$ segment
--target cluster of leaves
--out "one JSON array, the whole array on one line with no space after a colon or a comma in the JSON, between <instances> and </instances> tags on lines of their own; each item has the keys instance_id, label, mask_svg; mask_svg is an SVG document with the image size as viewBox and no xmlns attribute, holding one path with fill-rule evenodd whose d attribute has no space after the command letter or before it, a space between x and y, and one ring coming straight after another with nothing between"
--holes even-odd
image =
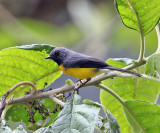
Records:
<instances>
[{"instance_id":1,"label":"cluster of leaves","mask_svg":"<svg viewBox=\"0 0 160 133\"><path fill-rule=\"evenodd\" d=\"M160 130L160 126L158 122L157 122L160 118L157 114L159 114L159 106L154 104L157 100L160 90L159 83L155 81L152 81L148 79L134 78L121 78L115 77L117 78L104 80L102 83L110 88L124 100L126 104L129 108L121 108L121 104L111 95L107 93L103 90L101 90L101 101L103 105L112 112L115 117L117 118L120 125L121 132L148 132L146 133L159 132ZM136 30L140 32L142 41L146 35L155 27L158 22L160 18L160 1L154 0L156 1L146 0L139 1L127 0L116 0L116 7L124 24L128 27ZM147 60L146 64L142 66L137 68L138 72L147 74L148 75L159 78L159 59L160 53L157 53L150 56ZM124 60L118 61L110 59L106 62L114 66L121 68L125 67L129 63Z\"/></svg>"},{"instance_id":2,"label":"cluster of leaves","mask_svg":"<svg viewBox=\"0 0 160 133\"><path fill-rule=\"evenodd\" d=\"M107 121L111 128L111 133L115 133L115 132L119 133L119 125L115 117L109 112L101 105L99 103L95 103L89 100L84 100L82 105L81 103L80 105L81 99L80 95L74 94L72 99L67 101L63 109L58 115L54 122L51 126L45 125L49 127L44 127L40 128L33 133L43 133L52 132L57 133L62 132L66 133L75 132L85 133L89 132L93 132L95 127L96 121L98 126L102 128L100 129L106 132L106 131L108 128ZM8 111L7 117L13 117L13 114L11 113L15 112L14 114L15 116L13 121L15 121L25 120L24 122L26 123L25 114L22 115L22 113L26 111L23 110L23 112L19 114L20 113L16 111L21 109L18 108L24 108L19 105L13 107L12 107L13 108ZM1 119L0 118L1 129L0 131L3 133L8 132L6 133L11 133L12 131L9 127L5 120ZM99 112L100 112L101 107L103 107L105 112L106 112L106 116L105 118L99 117L99 121L97 122ZM21 126L20 126L13 130L13 132L26 132L24 128ZM39 115L38 117L37 115L37 119L40 119ZM100 122L102 123L97 123ZM49 125L51 124L50 122Z\"/></svg>"},{"instance_id":3,"label":"cluster of leaves","mask_svg":"<svg viewBox=\"0 0 160 133\"><path fill-rule=\"evenodd\" d=\"M108 79L103 81L103 84L107 86L113 90L117 95L121 97L130 109L126 110L125 108L121 108L122 105L111 95L103 90L101 90L101 95L100 93L102 103L107 109L111 111L113 115L117 118L120 125L121 131L122 132L132 132L132 130L129 125L130 122L130 124L134 130L134 132L146 131L151 132L150 130L153 130L154 126L156 131L158 126L160 126L156 121L158 120L158 116L157 115L159 111L156 109L160 107L157 105L151 103L156 103L160 90L159 82L147 79L137 78L124 78L116 77L113 79ZM143 73L147 72L150 76L150 74L157 65L151 66L149 66L154 64L150 63L149 63L154 56L148 60L146 65L139 67L139 72ZM126 66L126 64L121 58L121 61L114 60L110 58L107 62L112 65L120 68ZM153 120L154 115L156 117L154 125L149 124L149 121ZM130 113L134 115L132 117Z\"/></svg>"},{"instance_id":4,"label":"cluster of leaves","mask_svg":"<svg viewBox=\"0 0 160 133\"><path fill-rule=\"evenodd\" d=\"M64 106L64 109L60 112L53 100L47 99L40 101L36 101L36 107L34 101L29 104L27 109L22 105L13 105L8 109L6 117L7 120L11 120L15 122L24 122L27 128L34 130L38 129L35 133L52 131L56 133L60 132L71 133L69 132L93 133L95 126L100 132L109 133L107 132L116 133L120 132L124 133L141 132L147 133L160 132L160 126L159 122L160 118L159 114L160 106L155 104L160 90L159 83L153 80L138 78L124 78L116 77L113 79L108 79L103 81L103 85L107 86L113 90L121 99L120 103L115 96L102 90L100 96L102 105L86 100L83 104L79 104L81 100L79 96L75 94L72 99L67 101ZM0 90L0 97L10 88L14 85L22 81L30 81L36 84L38 89L43 89L44 86L53 82L62 75L62 72L57 65L57 64L49 60L44 59L54 47L54 46L43 44L38 45L34 44L35 45L29 45L16 47L5 49L0 52L0 85L3 89ZM142 42L140 58L137 63L141 63L144 55L144 38L156 25L160 17L160 0L143 0L139 1L131 0L115 0L116 7L124 24L129 27L140 32ZM147 63L136 68L139 73L148 75L152 77L159 78L160 74L159 62L160 58L160 53L156 53L147 58L146 62ZM116 67L122 68L134 62L132 59L108 59L107 63ZM30 89L26 86L22 86L11 93L16 97L24 96L26 92ZM7 125L5 121L1 119L1 125L4 133L6 131L11 132L11 129ZM101 107L106 113L105 119L98 116ZM21 127L14 129L18 132L20 130L25 132L23 128Z\"/></svg>"}]
</instances>

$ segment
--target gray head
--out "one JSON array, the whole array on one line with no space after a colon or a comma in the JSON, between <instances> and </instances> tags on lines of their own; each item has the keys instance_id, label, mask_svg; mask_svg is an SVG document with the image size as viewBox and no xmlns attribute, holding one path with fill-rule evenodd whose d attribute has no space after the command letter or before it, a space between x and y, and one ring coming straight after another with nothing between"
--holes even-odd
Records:
<instances>
[{"instance_id":1,"label":"gray head","mask_svg":"<svg viewBox=\"0 0 160 133\"><path fill-rule=\"evenodd\" d=\"M61 65L66 58L69 52L69 50L63 47L57 47L55 48L51 51L49 56L44 59L51 59L55 61L58 65Z\"/></svg>"}]
</instances>

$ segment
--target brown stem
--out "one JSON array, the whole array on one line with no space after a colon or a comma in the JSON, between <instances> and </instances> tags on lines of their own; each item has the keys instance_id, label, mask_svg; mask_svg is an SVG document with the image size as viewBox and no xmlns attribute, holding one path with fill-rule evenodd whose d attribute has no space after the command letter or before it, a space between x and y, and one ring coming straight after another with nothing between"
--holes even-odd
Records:
<instances>
[{"instance_id":1,"label":"brown stem","mask_svg":"<svg viewBox=\"0 0 160 133\"><path fill-rule=\"evenodd\" d=\"M4 110L6 103L6 97L7 99L8 95L18 87L22 85L28 85L32 86L32 87L35 93L37 91L36 86L34 83L28 81L24 81L22 82L21 82L15 85L8 90L3 96L0 100L0 118L1 118L3 110ZM11 103L11 101L10 100L9 102L7 102L8 105L10 101Z\"/></svg>"}]
</instances>

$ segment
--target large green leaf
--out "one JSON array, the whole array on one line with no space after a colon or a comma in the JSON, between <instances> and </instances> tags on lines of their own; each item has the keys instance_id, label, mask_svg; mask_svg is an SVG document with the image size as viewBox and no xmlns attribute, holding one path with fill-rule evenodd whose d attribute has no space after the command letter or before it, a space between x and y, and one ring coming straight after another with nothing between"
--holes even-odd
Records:
<instances>
[{"instance_id":1,"label":"large green leaf","mask_svg":"<svg viewBox=\"0 0 160 133\"><path fill-rule=\"evenodd\" d=\"M160 86L158 82L140 78L126 78L116 77L113 79L108 79L104 81L103 80L103 84L107 86L120 96L123 100L134 99L139 99L149 101L155 103L159 94L160 88ZM102 89L100 95L101 99L101 103L117 118L120 125L120 129L122 133L130 132L130 133L132 132L122 110L121 105L113 96L103 90ZM112 59L109 59L107 62L108 64L121 68L126 66L127 65L123 62L118 62ZM140 68L143 70L140 70L144 72L144 68Z\"/></svg>"},{"instance_id":2,"label":"large green leaf","mask_svg":"<svg viewBox=\"0 0 160 133\"><path fill-rule=\"evenodd\" d=\"M17 48L10 48L0 51L0 80L0 88L1 86L0 92L0 96L1 96L10 88L14 85L22 81L30 81L35 83L38 89L43 89L44 85L47 83L48 85L61 76L62 72L59 68L57 64L53 61L44 59L47 55L46 50L48 53L52 47L53 49L53 46L49 45L42 45L38 45L30 45L30 49L26 50L26 46L21 46L18 50L18 46ZM20 87L14 91L15 97L24 95L24 91L26 91L26 86L21 86L23 87ZM40 47L38 51L37 46Z\"/></svg>"},{"instance_id":3,"label":"large green leaf","mask_svg":"<svg viewBox=\"0 0 160 133\"><path fill-rule=\"evenodd\" d=\"M139 31L140 31L141 28L144 34L145 35L151 31L154 28L158 21L160 17L160 1L158 0L115 0L116 6L117 9L123 22L126 26L136 30Z\"/></svg>"},{"instance_id":4,"label":"large green leaf","mask_svg":"<svg viewBox=\"0 0 160 133\"><path fill-rule=\"evenodd\" d=\"M94 128L96 121L97 120L100 109L100 107L94 105L90 105L82 104L80 106L81 99L79 95L75 94L74 93L73 99L70 100L65 103L64 108L59 114L52 126L50 126L47 128L42 128L36 131L35 133L45 133L49 132L60 133L92 133L94 132Z\"/></svg>"},{"instance_id":5,"label":"large green leaf","mask_svg":"<svg viewBox=\"0 0 160 133\"><path fill-rule=\"evenodd\" d=\"M160 113L160 106L155 104L150 103L145 101L133 100L129 100L125 102L129 108L130 110L134 115L134 119L129 114L125 108L123 108L126 116L133 129L135 133L159 133L160 131ZM134 120L135 119L138 121L140 127L139 128Z\"/></svg>"},{"instance_id":6,"label":"large green leaf","mask_svg":"<svg viewBox=\"0 0 160 133\"><path fill-rule=\"evenodd\" d=\"M148 75L155 77L160 78L160 53L156 53L158 54L155 54L150 57L149 58L147 61L145 68L145 73Z\"/></svg>"}]
</instances>

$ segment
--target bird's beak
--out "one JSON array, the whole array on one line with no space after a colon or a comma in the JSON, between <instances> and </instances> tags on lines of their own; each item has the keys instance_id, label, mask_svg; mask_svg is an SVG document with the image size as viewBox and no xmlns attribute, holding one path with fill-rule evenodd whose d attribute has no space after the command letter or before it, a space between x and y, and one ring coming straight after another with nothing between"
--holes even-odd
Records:
<instances>
[{"instance_id":1,"label":"bird's beak","mask_svg":"<svg viewBox=\"0 0 160 133\"><path fill-rule=\"evenodd\" d=\"M52 57L48 56L44 59L52 59L50 58Z\"/></svg>"}]
</instances>

